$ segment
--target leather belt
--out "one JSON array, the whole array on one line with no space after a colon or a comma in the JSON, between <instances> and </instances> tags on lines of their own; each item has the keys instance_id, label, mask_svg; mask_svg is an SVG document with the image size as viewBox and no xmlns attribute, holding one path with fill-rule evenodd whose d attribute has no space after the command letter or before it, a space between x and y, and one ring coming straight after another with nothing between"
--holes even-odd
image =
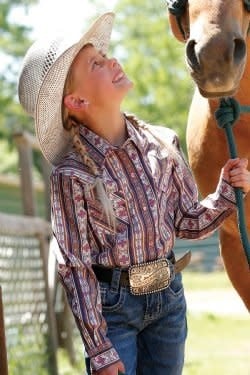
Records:
<instances>
[{"instance_id":1,"label":"leather belt","mask_svg":"<svg viewBox=\"0 0 250 375\"><path fill-rule=\"evenodd\" d=\"M191 251L187 251L180 259L176 261L174 254L172 253L168 260L171 264L175 273L181 272L189 263L191 259ZM113 272L114 268L109 268L102 266L93 264L92 267L98 281L104 282L111 283L113 275ZM121 269L120 282L120 286L126 287L130 285L129 270Z\"/></svg>"}]
</instances>

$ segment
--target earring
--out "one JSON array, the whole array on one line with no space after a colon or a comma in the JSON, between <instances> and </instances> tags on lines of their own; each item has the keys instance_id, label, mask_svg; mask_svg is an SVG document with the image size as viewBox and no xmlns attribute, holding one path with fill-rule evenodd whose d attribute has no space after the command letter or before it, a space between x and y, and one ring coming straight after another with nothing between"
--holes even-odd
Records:
<instances>
[{"instance_id":1,"label":"earring","mask_svg":"<svg viewBox=\"0 0 250 375\"><path fill-rule=\"evenodd\" d=\"M79 101L81 102L81 103L85 105L89 105L90 104L89 101L83 99Z\"/></svg>"}]
</instances>

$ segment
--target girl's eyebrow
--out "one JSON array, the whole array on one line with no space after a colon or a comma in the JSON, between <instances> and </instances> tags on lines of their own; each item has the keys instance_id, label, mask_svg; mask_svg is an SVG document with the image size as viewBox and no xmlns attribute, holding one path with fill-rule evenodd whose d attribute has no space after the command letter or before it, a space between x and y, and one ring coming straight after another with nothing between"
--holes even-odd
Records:
<instances>
[{"instance_id":1,"label":"girl's eyebrow","mask_svg":"<svg viewBox=\"0 0 250 375\"><path fill-rule=\"evenodd\" d=\"M92 55L88 60L88 64L91 64L94 60L100 56L100 53L99 53Z\"/></svg>"},{"instance_id":2,"label":"girl's eyebrow","mask_svg":"<svg viewBox=\"0 0 250 375\"><path fill-rule=\"evenodd\" d=\"M87 61L88 66L92 66L92 65L96 59L97 58L95 54L94 56L90 57Z\"/></svg>"},{"instance_id":3,"label":"girl's eyebrow","mask_svg":"<svg viewBox=\"0 0 250 375\"><path fill-rule=\"evenodd\" d=\"M90 57L87 61L88 65L91 65L96 58L101 57L106 58L107 56L107 54L105 54L100 51L97 52L97 53L91 56Z\"/></svg>"},{"instance_id":4,"label":"girl's eyebrow","mask_svg":"<svg viewBox=\"0 0 250 375\"><path fill-rule=\"evenodd\" d=\"M93 55L92 57L88 59L88 64L91 64L95 59L95 58Z\"/></svg>"}]
</instances>

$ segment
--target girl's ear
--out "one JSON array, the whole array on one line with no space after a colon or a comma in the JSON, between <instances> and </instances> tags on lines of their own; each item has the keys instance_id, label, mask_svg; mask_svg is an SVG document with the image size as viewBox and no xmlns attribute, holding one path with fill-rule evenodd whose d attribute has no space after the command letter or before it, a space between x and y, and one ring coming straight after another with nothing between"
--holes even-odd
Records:
<instances>
[{"instance_id":1,"label":"girl's ear","mask_svg":"<svg viewBox=\"0 0 250 375\"><path fill-rule=\"evenodd\" d=\"M65 96L63 100L64 101L64 105L68 108L66 109L77 111L83 110L89 103L87 100L83 99L82 99L71 94L69 94Z\"/></svg>"}]
</instances>

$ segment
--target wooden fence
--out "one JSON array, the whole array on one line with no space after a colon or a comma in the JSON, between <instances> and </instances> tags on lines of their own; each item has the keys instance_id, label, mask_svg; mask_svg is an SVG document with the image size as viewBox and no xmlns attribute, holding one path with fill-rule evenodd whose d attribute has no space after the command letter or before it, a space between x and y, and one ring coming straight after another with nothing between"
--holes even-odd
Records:
<instances>
[{"instance_id":1,"label":"wooden fence","mask_svg":"<svg viewBox=\"0 0 250 375\"><path fill-rule=\"evenodd\" d=\"M55 316L51 290L49 289L48 280L48 271L49 239L51 235L51 227L49 223L39 218L34 218L4 214L0 214L0 284L2 288L2 295L4 310L6 339L7 343L8 356L11 356L14 350L16 358L20 357L21 362L20 366L25 366L24 374L33 373L29 367L33 368L34 363L29 363L30 352L32 352L32 359L37 358L46 358L47 363L39 364L43 367L48 367L50 375L58 375L56 356L57 344L57 337ZM28 349L25 358L25 348ZM44 352L44 356L40 355ZM3 333L3 326L1 330Z\"/></svg>"}]
</instances>

